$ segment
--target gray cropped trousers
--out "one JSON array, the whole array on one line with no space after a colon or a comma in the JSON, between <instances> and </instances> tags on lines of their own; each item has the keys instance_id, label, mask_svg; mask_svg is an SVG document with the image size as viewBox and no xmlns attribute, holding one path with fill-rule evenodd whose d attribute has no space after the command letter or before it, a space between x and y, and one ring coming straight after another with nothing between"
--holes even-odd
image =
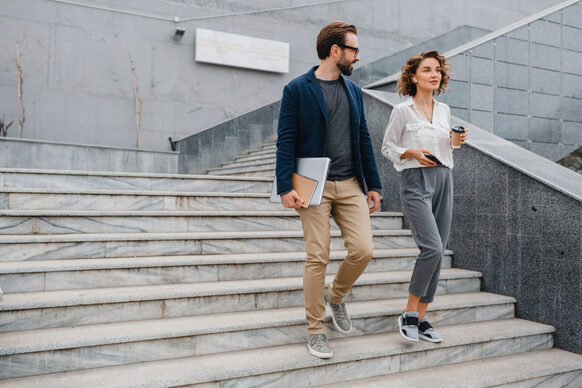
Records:
<instances>
[{"instance_id":1,"label":"gray cropped trousers","mask_svg":"<svg viewBox=\"0 0 582 388\"><path fill-rule=\"evenodd\" d=\"M442 259L450 231L452 216L453 194L453 184L452 171L446 167L424 167L422 168L412 168L403 170L400 176L400 192L403 211L409 223L414 239L420 250L420 254L417 256L409 288L409 293L420 297L421 302L431 303L434 299L440 274Z\"/></svg>"}]
</instances>

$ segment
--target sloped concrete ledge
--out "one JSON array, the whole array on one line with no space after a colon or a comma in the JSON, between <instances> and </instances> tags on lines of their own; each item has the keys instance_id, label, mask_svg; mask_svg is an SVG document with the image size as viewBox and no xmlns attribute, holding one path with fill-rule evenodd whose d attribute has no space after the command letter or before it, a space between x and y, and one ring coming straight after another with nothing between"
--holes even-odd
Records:
<instances>
[{"instance_id":1,"label":"sloped concrete ledge","mask_svg":"<svg viewBox=\"0 0 582 388\"><path fill-rule=\"evenodd\" d=\"M494 135L453 117L452 124L461 124L470 128L470 142L454 153L455 167L453 171L455 186L453 225L449 248L455 252L453 266L481 272L483 276L483 291L508 295L517 298L516 316L550 324L556 327L556 347L582 354L582 229L582 176ZM391 163L380 155L382 139L393 106L401 100L393 93L366 90L365 99L366 113L383 187L383 211L400 211L399 178Z\"/></svg>"},{"instance_id":2,"label":"sloped concrete ledge","mask_svg":"<svg viewBox=\"0 0 582 388\"><path fill-rule=\"evenodd\" d=\"M213 126L193 135L176 140L176 148L179 152L179 173L206 173L209 169L218 167L223 163L229 160L233 160L243 152L259 148L266 142L275 140L280 101L279 100L260 108Z\"/></svg>"},{"instance_id":3,"label":"sloped concrete ledge","mask_svg":"<svg viewBox=\"0 0 582 388\"><path fill-rule=\"evenodd\" d=\"M78 144L63 143L25 139L5 138L0 136L0 167L15 168L37 168L59 170L101 171L122 172L178 173L178 152L145 150L128 148Z\"/></svg>"}]
</instances>

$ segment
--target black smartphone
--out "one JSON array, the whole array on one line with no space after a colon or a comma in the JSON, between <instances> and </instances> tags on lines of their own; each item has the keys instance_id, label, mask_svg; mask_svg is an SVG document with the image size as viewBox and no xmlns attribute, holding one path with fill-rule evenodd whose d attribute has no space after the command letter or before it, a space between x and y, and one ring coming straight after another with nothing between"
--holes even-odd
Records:
<instances>
[{"instance_id":1,"label":"black smartphone","mask_svg":"<svg viewBox=\"0 0 582 388\"><path fill-rule=\"evenodd\" d=\"M435 156L431 154L426 154L426 153L424 154L426 158L436 163L438 167L443 165L441 161Z\"/></svg>"}]
</instances>

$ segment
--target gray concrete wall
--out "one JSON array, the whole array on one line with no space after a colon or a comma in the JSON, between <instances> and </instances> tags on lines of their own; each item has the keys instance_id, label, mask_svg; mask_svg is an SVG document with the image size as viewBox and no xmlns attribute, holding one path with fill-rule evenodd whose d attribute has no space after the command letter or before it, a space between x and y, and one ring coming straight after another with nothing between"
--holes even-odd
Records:
<instances>
[{"instance_id":1,"label":"gray concrete wall","mask_svg":"<svg viewBox=\"0 0 582 388\"><path fill-rule=\"evenodd\" d=\"M276 101L263 107L241 115L178 141L175 148L179 151L179 173L206 173L210 168L218 167L224 162L233 160L238 156L250 150L259 149L266 141L275 141L277 133L277 123L280 106L280 101Z\"/></svg>"},{"instance_id":2,"label":"gray concrete wall","mask_svg":"<svg viewBox=\"0 0 582 388\"><path fill-rule=\"evenodd\" d=\"M423 51L436 49L442 52L452 50L462 45L470 42L491 32L487 30L470 26L462 26L450 31L415 45L411 46L396 53L365 65L359 67L354 70L351 79L363 88L370 84L400 71L407 59L416 54Z\"/></svg>"},{"instance_id":3,"label":"gray concrete wall","mask_svg":"<svg viewBox=\"0 0 582 388\"><path fill-rule=\"evenodd\" d=\"M454 75L450 82L450 93L444 95L441 100L449 104L454 114L482 128L492 132L552 161L557 161L582 145L582 1L450 58Z\"/></svg>"},{"instance_id":4,"label":"gray concrete wall","mask_svg":"<svg viewBox=\"0 0 582 388\"><path fill-rule=\"evenodd\" d=\"M277 130L277 123L281 100L213 126L195 134L181 139L176 142L177 148L180 152L180 171L184 173L204 173L210 168L219 167L223 162L231 160L242 152L257 148L265 142L276 138ZM396 54L360 67L353 72L351 79L363 86L378 78L382 78L397 71L407 56L429 47L436 47L442 50L452 49L477 37L484 35L487 31L468 26L463 26L456 29L414 46Z\"/></svg>"},{"instance_id":5,"label":"gray concrete wall","mask_svg":"<svg viewBox=\"0 0 582 388\"><path fill-rule=\"evenodd\" d=\"M24 137L41 140L134 147L136 142L133 85L128 50L134 59L143 106L142 125L142 146L149 149L170 150L168 137L181 138L240 114L265 105L279 98L284 84L317 62L314 45L316 36L321 26L332 20L341 19L355 23L359 28L362 64L369 63L462 25L470 25L493 30L560 2L556 0L536 0L472 2L446 0L436 3L430 0L411 2L403 0L356 0L308 8L195 21L181 25L188 30L181 42L172 41L174 22L79 7L46 0L3 0L0 12L0 116L15 120L17 112L15 55L17 42L23 42L26 47L22 62L26 113ZM198 27L289 42L291 46L290 74L277 74L197 63L194 59L194 31ZM166 17L196 17L299 4L293 0L264 0L251 2L242 0L132 0L121 2L113 0L95 0L87 3ZM9 136L16 136L17 125L10 127ZM316 0L303 0L302 4L320 2Z\"/></svg>"},{"instance_id":6,"label":"gray concrete wall","mask_svg":"<svg viewBox=\"0 0 582 388\"><path fill-rule=\"evenodd\" d=\"M470 128L469 143L454 153L454 204L452 232L449 246L454 252L454 267L479 271L483 274L482 287L484 291L513 296L517 299L516 313L518 317L554 325L557 331L555 342L557 347L578 353L582 353L582 223L582 176L473 125L454 118L453 124L460 123ZM383 186L382 209L386 211L401 211L399 192L399 175L388 160L380 154L381 141L392 109L390 103L398 103L399 98L386 94L383 101L366 93L365 98L366 115L376 154L376 158Z\"/></svg>"},{"instance_id":7,"label":"gray concrete wall","mask_svg":"<svg viewBox=\"0 0 582 388\"><path fill-rule=\"evenodd\" d=\"M8 138L0 137L0 168L67 170L123 172L164 173L178 174L178 153L169 151L153 151L114 147L56 143L55 142Z\"/></svg>"}]
</instances>

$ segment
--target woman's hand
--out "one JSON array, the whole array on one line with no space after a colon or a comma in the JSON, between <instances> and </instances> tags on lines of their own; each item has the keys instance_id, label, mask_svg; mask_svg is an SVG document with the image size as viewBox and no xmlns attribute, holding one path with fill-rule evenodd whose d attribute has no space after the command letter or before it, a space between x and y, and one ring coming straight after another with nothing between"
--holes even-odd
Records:
<instances>
[{"instance_id":1,"label":"woman's hand","mask_svg":"<svg viewBox=\"0 0 582 388\"><path fill-rule=\"evenodd\" d=\"M468 136L467 134L469 130L467 129L465 129L465 132L459 135L459 144L462 145L464 144ZM449 130L450 135L454 134L453 133L452 129L450 132Z\"/></svg>"},{"instance_id":2,"label":"woman's hand","mask_svg":"<svg viewBox=\"0 0 582 388\"><path fill-rule=\"evenodd\" d=\"M410 158L416 159L420 164L425 166L428 167L433 167L437 165L436 163L427 158L426 158L425 154L431 154L433 153L429 151L424 149L408 149L401 155L401 159Z\"/></svg>"}]
</instances>

